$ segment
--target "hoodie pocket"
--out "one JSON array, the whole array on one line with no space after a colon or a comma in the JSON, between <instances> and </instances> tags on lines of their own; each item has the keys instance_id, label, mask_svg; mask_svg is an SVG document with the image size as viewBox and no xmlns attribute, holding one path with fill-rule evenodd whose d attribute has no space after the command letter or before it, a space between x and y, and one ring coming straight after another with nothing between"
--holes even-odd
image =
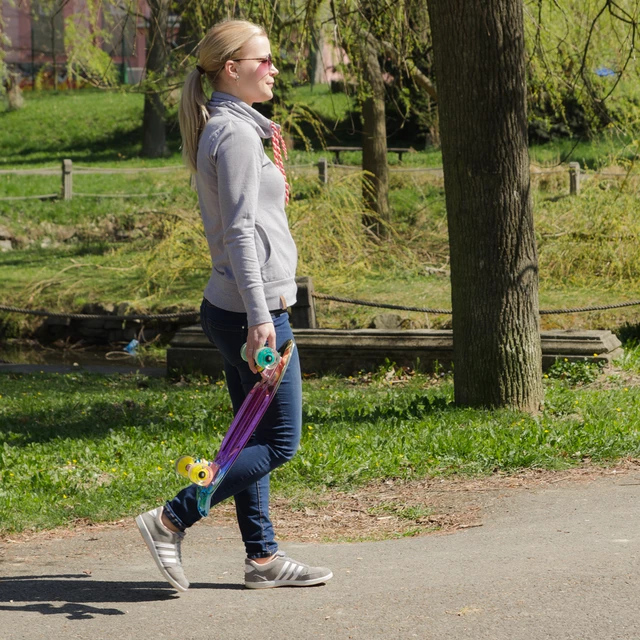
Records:
<instances>
[{"instance_id":1,"label":"hoodie pocket","mask_svg":"<svg viewBox=\"0 0 640 640\"><path fill-rule=\"evenodd\" d=\"M260 267L262 269L267 266L272 256L272 248L267 234L264 228L260 224L256 223L255 226L255 240L257 255Z\"/></svg>"}]
</instances>

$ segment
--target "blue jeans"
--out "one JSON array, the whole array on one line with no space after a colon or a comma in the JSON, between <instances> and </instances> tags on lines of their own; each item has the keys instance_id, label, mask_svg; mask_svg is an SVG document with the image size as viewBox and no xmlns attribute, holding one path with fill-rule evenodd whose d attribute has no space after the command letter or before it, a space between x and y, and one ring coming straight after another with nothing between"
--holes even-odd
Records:
<instances>
[{"instance_id":1,"label":"blue jeans","mask_svg":"<svg viewBox=\"0 0 640 640\"><path fill-rule=\"evenodd\" d=\"M269 473L293 457L300 442L302 419L302 391L300 366L297 350L293 354L276 395L247 445L241 453L212 497L212 506L234 495L237 519L248 557L253 558L269 557L277 551L272 523L269 517ZM247 338L247 314L227 311L214 306L205 299L201 307L201 323L206 336L219 350L223 358L227 385L235 414L260 376L251 372L247 363L240 358L240 351ZM165 512L170 521L183 531L201 518L197 508L197 487L191 484L165 505ZM286 340L293 338L288 315L284 314L277 316L272 314L278 350Z\"/></svg>"}]
</instances>

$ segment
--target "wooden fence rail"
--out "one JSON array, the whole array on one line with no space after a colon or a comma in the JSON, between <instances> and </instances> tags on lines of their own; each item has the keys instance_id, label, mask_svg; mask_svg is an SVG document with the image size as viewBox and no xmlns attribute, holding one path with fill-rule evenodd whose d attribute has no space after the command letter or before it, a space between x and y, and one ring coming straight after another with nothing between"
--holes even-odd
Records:
<instances>
[{"instance_id":1,"label":"wooden fence rail","mask_svg":"<svg viewBox=\"0 0 640 640\"><path fill-rule=\"evenodd\" d=\"M168 192L158 192L146 194L105 194L81 193L73 190L73 175L117 175L153 172L157 173L170 172L185 170L184 165L174 165L159 167L145 167L121 168L74 166L71 159L64 159L60 170L50 168L40 169L8 169L0 170L0 175L15 175L22 176L37 175L44 176L61 175L61 194L48 194L25 196L14 196L0 197L0 201L9 201L27 199L55 199L70 200L74 197L147 197L163 195L168 195ZM561 170L545 170L532 172L532 176L551 175L568 172L569 182L569 193L576 196L580 194L582 177L604 176L617 177L627 177L626 173L605 172L583 173L579 162L569 162L568 167ZM329 162L326 157L322 157L315 163L288 165L289 169L317 168L319 181L326 186L330 181L330 174L337 170L361 171L360 167L353 165L342 165ZM389 173L433 173L442 176L442 168L436 167L391 167Z\"/></svg>"}]
</instances>

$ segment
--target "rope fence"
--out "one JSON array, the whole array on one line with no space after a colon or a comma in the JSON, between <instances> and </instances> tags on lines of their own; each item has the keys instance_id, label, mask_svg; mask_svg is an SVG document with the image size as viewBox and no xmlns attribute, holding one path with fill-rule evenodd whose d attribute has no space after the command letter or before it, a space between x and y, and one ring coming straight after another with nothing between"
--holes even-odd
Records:
<instances>
[{"instance_id":1,"label":"rope fence","mask_svg":"<svg viewBox=\"0 0 640 640\"><path fill-rule=\"evenodd\" d=\"M373 302L329 295L313 292L313 297L319 299L363 306L399 310L419 312L437 315L452 315L452 310L424 307L416 307ZM640 300L631 301L604 305L558 309L543 309L539 310L539 315L567 314L594 311L601 311L620 308L640 305Z\"/></svg>"},{"instance_id":2,"label":"rope fence","mask_svg":"<svg viewBox=\"0 0 640 640\"><path fill-rule=\"evenodd\" d=\"M423 307L414 307L402 305L398 305L353 299L314 292L313 297L317 299L340 302L340 303L351 304L370 307L409 311L413 311L426 313L430 313L436 315L447 315L452 313L451 310Z\"/></svg>"},{"instance_id":3,"label":"rope fence","mask_svg":"<svg viewBox=\"0 0 640 640\"><path fill-rule=\"evenodd\" d=\"M60 175L60 170L50 169L11 169L7 170L0 170L0 175Z\"/></svg>"},{"instance_id":4,"label":"rope fence","mask_svg":"<svg viewBox=\"0 0 640 640\"><path fill-rule=\"evenodd\" d=\"M339 169L357 171L363 171L362 167L354 165L347 165L341 164L331 163L327 166L332 169Z\"/></svg>"},{"instance_id":5,"label":"rope fence","mask_svg":"<svg viewBox=\"0 0 640 640\"><path fill-rule=\"evenodd\" d=\"M155 197L166 196L171 195L171 192L158 192L142 194L119 194L97 193L80 193L74 192L74 196L81 197L111 198L123 198L146 197Z\"/></svg>"},{"instance_id":6,"label":"rope fence","mask_svg":"<svg viewBox=\"0 0 640 640\"><path fill-rule=\"evenodd\" d=\"M157 167L144 167L122 168L98 167L79 165L74 165L71 160L65 159L62 163L62 171L49 168L37 169L10 169L0 170L0 175L33 176L61 176L62 188L60 193L34 195L26 196L12 196L0 197L0 201L13 201L37 199L42 200L59 198L63 200L69 200L74 197L117 198L144 197L159 197L171 195L171 192L156 192L140 194L104 193L86 193L73 191L73 175L131 175L141 173L169 173L179 171L186 171L186 167L182 165L172 165ZM318 168L318 164L313 162L290 165L286 168L293 170L299 169ZM350 169L359 170L357 166L346 165Z\"/></svg>"},{"instance_id":7,"label":"rope fence","mask_svg":"<svg viewBox=\"0 0 640 640\"><path fill-rule=\"evenodd\" d=\"M158 167L121 168L123 169L113 168L85 167L74 165L73 170L78 173L86 175L93 174L105 175L108 174L131 174L145 172L157 172L161 173L166 172L172 172L178 170L186 170L185 165L173 165Z\"/></svg>"},{"instance_id":8,"label":"rope fence","mask_svg":"<svg viewBox=\"0 0 640 640\"><path fill-rule=\"evenodd\" d=\"M419 173L436 173L443 176L443 167L408 167L400 168L392 167L389 169L389 173Z\"/></svg>"},{"instance_id":9,"label":"rope fence","mask_svg":"<svg viewBox=\"0 0 640 640\"><path fill-rule=\"evenodd\" d=\"M50 199L55 199L59 197L58 192L53 194L49 194L26 196L15 196L1 197L0 201L13 201L35 199L43 200Z\"/></svg>"},{"instance_id":10,"label":"rope fence","mask_svg":"<svg viewBox=\"0 0 640 640\"><path fill-rule=\"evenodd\" d=\"M28 315L77 320L100 320L133 321L163 320L176 319L186 317L198 317L199 311L195 310L189 311L159 314L134 314L124 315L94 314L74 313L56 312L45 310L28 309L4 305L0 305L0 312L14 313Z\"/></svg>"},{"instance_id":11,"label":"rope fence","mask_svg":"<svg viewBox=\"0 0 640 640\"><path fill-rule=\"evenodd\" d=\"M57 312L46 310L29 309L12 306L0 305L0 312L12 313L37 316L78 320L102 320L135 321L166 320L184 318L196 318L199 314L198 310L159 314L140 314L118 315L73 313ZM448 309L400 305L355 299L313 292L312 297L316 299L376 308L418 312L436 315L451 315L452 311ZM558 309L539 309L539 315L546 315L567 314L609 310L640 305L640 300L634 300L606 305L599 305Z\"/></svg>"},{"instance_id":12,"label":"rope fence","mask_svg":"<svg viewBox=\"0 0 640 640\"><path fill-rule=\"evenodd\" d=\"M73 165L72 160L66 159L62 161L62 171L48 168L38 169L22 169L0 170L0 175L35 176L61 176L62 184L62 189L59 193L22 196L12 196L0 197L0 201L13 201L37 199L42 200L59 198L63 200L69 200L74 197L111 198L159 197L171 195L171 192L164 191L160 192L127 194L119 193L86 193L73 191L72 184L73 174L80 175L128 175L142 173L165 173L186 170L185 165L172 165L157 167L109 168L78 165Z\"/></svg>"}]
</instances>

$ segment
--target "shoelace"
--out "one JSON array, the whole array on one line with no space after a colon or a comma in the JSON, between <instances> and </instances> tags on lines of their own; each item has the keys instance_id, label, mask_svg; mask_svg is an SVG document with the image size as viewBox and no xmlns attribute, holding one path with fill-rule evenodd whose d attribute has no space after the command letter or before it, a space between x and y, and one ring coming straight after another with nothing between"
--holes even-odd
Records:
<instances>
[{"instance_id":1,"label":"shoelace","mask_svg":"<svg viewBox=\"0 0 640 640\"><path fill-rule=\"evenodd\" d=\"M286 172L284 167L283 158L288 159L286 144L280 132L280 127L273 122L271 122L272 140L272 144L275 164L282 174L285 181L285 205L288 204L290 196L290 186L287 180Z\"/></svg>"}]
</instances>

